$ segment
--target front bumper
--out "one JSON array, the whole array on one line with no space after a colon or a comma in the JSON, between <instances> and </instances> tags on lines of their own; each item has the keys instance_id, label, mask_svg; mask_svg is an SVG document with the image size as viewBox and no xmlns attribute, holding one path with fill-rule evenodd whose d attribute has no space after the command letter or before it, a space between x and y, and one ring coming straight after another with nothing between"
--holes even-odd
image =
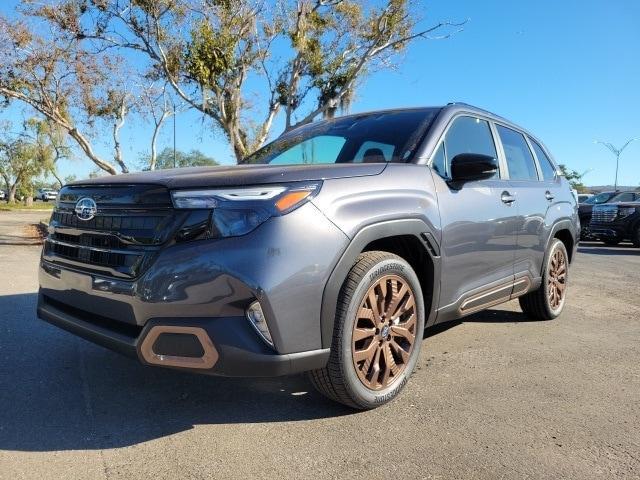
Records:
<instances>
[{"instance_id":1,"label":"front bumper","mask_svg":"<svg viewBox=\"0 0 640 480\"><path fill-rule=\"evenodd\" d=\"M172 318L159 318L150 320L137 337L122 330L111 328L97 317L83 318L75 311L58 304L52 304L50 300L41 295L38 304L38 316L43 320L99 345L133 358L138 358L142 364L155 365L213 375L247 377L268 377L292 374L320 368L326 365L329 357L329 349L322 349L286 354L278 354L261 342L244 317L171 319ZM164 355L155 355L169 361L150 361L143 353L143 345L153 328L166 326L190 327L203 330L214 346L216 354L211 364L203 368L193 364L205 355L184 355L184 348L177 337L164 341L163 345Z\"/></svg>"},{"instance_id":2,"label":"front bumper","mask_svg":"<svg viewBox=\"0 0 640 480\"><path fill-rule=\"evenodd\" d=\"M618 223L619 222L598 223L592 222L589 226L589 233L591 237L598 239L624 239L626 236L626 224L622 222Z\"/></svg>"},{"instance_id":3,"label":"front bumper","mask_svg":"<svg viewBox=\"0 0 640 480\"><path fill-rule=\"evenodd\" d=\"M102 276L45 261L41 261L38 312L40 318L95 343L135 358L146 364L162 365L218 375L237 376L271 376L288 374L323 367L330 351L321 347L320 313L324 285L349 239L310 203L287 215L271 219L244 237L188 242L163 249L147 271L136 280L126 281ZM202 364L151 361L144 341L159 326L189 327L203 332L200 337L209 339L215 351L215 361ZM263 342L245 317L245 309L256 300L260 301L274 342L273 350ZM185 356L172 353L184 347L185 336L165 335L162 341L163 357Z\"/></svg>"}]
</instances>

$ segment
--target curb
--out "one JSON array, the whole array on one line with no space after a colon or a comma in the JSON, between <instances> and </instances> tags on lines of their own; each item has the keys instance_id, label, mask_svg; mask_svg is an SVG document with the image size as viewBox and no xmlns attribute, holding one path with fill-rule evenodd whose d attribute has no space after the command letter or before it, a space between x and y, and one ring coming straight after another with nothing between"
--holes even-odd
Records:
<instances>
[{"instance_id":1,"label":"curb","mask_svg":"<svg viewBox=\"0 0 640 480\"><path fill-rule=\"evenodd\" d=\"M52 209L22 209L4 208L0 207L0 212L16 212L20 213L39 212L52 212Z\"/></svg>"},{"instance_id":2,"label":"curb","mask_svg":"<svg viewBox=\"0 0 640 480\"><path fill-rule=\"evenodd\" d=\"M35 239L35 237L29 237L21 238L17 237L7 240L0 240L0 246L38 246L43 245L45 238L48 232L48 226L45 222L41 221L40 222L31 224L26 224L25 227L30 226L35 228L40 239Z\"/></svg>"}]
</instances>

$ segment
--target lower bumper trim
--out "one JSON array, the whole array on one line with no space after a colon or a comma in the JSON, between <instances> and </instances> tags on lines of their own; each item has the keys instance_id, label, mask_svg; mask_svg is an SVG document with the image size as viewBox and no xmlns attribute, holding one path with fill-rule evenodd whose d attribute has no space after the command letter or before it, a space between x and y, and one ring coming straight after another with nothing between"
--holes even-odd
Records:
<instances>
[{"instance_id":1,"label":"lower bumper trim","mask_svg":"<svg viewBox=\"0 0 640 480\"><path fill-rule=\"evenodd\" d=\"M74 334L104 347L133 358L137 358L136 347L136 339L79 319L50 305L41 303L38 307L37 311L38 317L47 322Z\"/></svg>"},{"instance_id":2,"label":"lower bumper trim","mask_svg":"<svg viewBox=\"0 0 640 480\"><path fill-rule=\"evenodd\" d=\"M330 348L291 353L279 354L262 342L245 317L189 318L157 318L149 320L139 335L135 337L111 330L103 325L86 321L47 302L40 296L37 313L41 319L94 343L130 357L136 358L145 365L160 366L205 374L233 377L270 377L301 373L307 371L323 368L328 363ZM197 336L203 347L204 355L197 357L183 357L176 355L158 355L152 349L162 331L173 333L184 333ZM164 348L171 350L171 346L165 342Z\"/></svg>"},{"instance_id":3,"label":"lower bumper trim","mask_svg":"<svg viewBox=\"0 0 640 480\"><path fill-rule=\"evenodd\" d=\"M145 337L140 348L140 352L146 362L152 365L179 367L197 369L211 369L215 364L219 357L218 352L204 329L195 327L185 326L154 326ZM159 354L154 351L154 344L162 334L171 334L192 336L195 337L202 347L202 356L188 356Z\"/></svg>"}]
</instances>

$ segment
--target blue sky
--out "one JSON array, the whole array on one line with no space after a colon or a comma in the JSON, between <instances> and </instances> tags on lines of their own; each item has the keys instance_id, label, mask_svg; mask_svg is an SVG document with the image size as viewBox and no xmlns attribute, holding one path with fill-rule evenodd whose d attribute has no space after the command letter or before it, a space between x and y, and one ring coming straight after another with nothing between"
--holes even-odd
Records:
<instances>
[{"instance_id":1,"label":"blue sky","mask_svg":"<svg viewBox=\"0 0 640 480\"><path fill-rule=\"evenodd\" d=\"M591 170L585 178L585 183L594 185L613 183L615 162L611 154L593 140L600 139L619 145L631 137L640 137L640 4L637 0L493 1L473 1L424 0L425 24L446 20L470 20L463 31L450 39L415 42L411 47L397 70L376 72L360 86L350 112L402 106L436 105L454 101L463 101L485 108L508 118L530 130L545 142L559 162L579 171ZM232 156L223 137L212 132L212 123L192 112L177 116L177 148L182 150L199 149L224 163L232 163ZM131 162L148 149L149 127L135 121L125 129L122 138L125 156ZM621 159L619 184L640 185L640 140L627 149ZM85 176L94 168L88 160L80 159L61 164L61 173ZM173 144L173 125L169 120L159 142L160 149ZM97 150L107 158L111 155L106 142L96 139ZM273 133L279 133L279 123Z\"/></svg>"}]
</instances>

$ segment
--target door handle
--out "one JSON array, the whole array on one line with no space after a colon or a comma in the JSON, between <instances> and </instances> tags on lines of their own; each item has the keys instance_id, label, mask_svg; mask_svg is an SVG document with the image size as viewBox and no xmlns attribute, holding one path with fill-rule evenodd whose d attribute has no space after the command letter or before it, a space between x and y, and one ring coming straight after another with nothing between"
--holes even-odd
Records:
<instances>
[{"instance_id":1,"label":"door handle","mask_svg":"<svg viewBox=\"0 0 640 480\"><path fill-rule=\"evenodd\" d=\"M506 204L510 205L517 200L516 199L514 195L513 197L508 191L503 191L501 195L501 201Z\"/></svg>"},{"instance_id":2,"label":"door handle","mask_svg":"<svg viewBox=\"0 0 640 480\"><path fill-rule=\"evenodd\" d=\"M548 201L552 201L555 198L553 194L550 193L552 192L546 191L545 193L545 197Z\"/></svg>"}]
</instances>

